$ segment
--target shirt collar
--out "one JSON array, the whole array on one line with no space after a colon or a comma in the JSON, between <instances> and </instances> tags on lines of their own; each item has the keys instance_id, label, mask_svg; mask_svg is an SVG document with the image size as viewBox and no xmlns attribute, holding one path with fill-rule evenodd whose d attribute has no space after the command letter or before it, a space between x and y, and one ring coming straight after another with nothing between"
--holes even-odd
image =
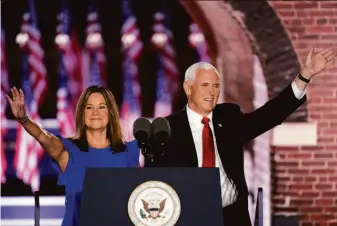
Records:
<instances>
[{"instance_id":1,"label":"shirt collar","mask_svg":"<svg viewBox=\"0 0 337 226\"><path fill-rule=\"evenodd\" d=\"M203 124L202 123L201 121L202 121L203 116L197 113L191 109L189 107L187 103L186 108L186 109L188 120L191 126L195 126ZM210 112L210 114L206 117L208 117L210 121L209 123L212 123L212 112Z\"/></svg>"}]
</instances>

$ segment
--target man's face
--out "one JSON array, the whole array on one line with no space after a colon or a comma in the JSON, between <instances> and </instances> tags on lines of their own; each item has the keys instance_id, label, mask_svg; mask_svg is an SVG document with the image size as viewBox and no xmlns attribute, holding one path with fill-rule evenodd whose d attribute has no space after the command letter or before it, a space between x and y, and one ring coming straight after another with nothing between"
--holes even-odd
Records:
<instances>
[{"instance_id":1,"label":"man's face","mask_svg":"<svg viewBox=\"0 0 337 226\"><path fill-rule=\"evenodd\" d=\"M219 77L213 69L198 69L194 81L189 81L184 83L184 88L185 92L188 97L188 104L191 109L201 115L206 116L212 111L217 104L220 92L220 84L219 86L220 81Z\"/></svg>"}]
</instances>

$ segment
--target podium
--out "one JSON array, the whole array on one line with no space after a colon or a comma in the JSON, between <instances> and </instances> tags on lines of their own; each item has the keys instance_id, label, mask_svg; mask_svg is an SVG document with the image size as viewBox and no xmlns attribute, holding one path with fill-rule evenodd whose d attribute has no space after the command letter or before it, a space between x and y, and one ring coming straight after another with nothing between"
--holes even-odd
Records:
<instances>
[{"instance_id":1,"label":"podium","mask_svg":"<svg viewBox=\"0 0 337 226\"><path fill-rule=\"evenodd\" d=\"M218 226L223 226L223 215L222 211L219 168L173 167L159 167L157 168L91 168L87 169L82 192L80 226L87 226L98 225L103 226L120 225L127 226L138 225L159 226L184 225L203 226L207 225Z\"/></svg>"}]
</instances>

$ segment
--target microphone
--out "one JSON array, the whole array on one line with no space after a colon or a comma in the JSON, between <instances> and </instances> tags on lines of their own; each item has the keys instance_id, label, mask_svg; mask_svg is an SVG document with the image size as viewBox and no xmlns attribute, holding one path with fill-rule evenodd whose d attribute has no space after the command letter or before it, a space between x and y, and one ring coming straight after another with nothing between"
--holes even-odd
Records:
<instances>
[{"instance_id":1,"label":"microphone","mask_svg":"<svg viewBox=\"0 0 337 226\"><path fill-rule=\"evenodd\" d=\"M149 140L151 136L151 122L147 119L143 117L136 119L133 125L133 134L138 143L139 148L143 149L148 147L149 143Z\"/></svg>"},{"instance_id":2,"label":"microphone","mask_svg":"<svg viewBox=\"0 0 337 226\"><path fill-rule=\"evenodd\" d=\"M161 149L162 152L162 156L164 154L166 149L166 145L171 134L170 124L169 123L166 118L159 117L155 119L154 119L152 123L152 136L158 149Z\"/></svg>"}]
</instances>

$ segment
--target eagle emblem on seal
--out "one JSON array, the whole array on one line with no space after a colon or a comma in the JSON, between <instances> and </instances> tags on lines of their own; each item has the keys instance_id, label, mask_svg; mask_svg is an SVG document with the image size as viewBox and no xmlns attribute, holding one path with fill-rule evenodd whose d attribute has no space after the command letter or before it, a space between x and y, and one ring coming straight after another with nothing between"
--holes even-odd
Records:
<instances>
[{"instance_id":1,"label":"eagle emblem on seal","mask_svg":"<svg viewBox=\"0 0 337 226\"><path fill-rule=\"evenodd\" d=\"M141 200L143 204L143 207L146 213L148 213L147 217L146 215L142 210L141 208L140 212L141 210L141 217L144 219L153 218L151 219L161 218L165 218L165 216L160 215L163 211L165 208L165 206L166 198L161 201L158 199L148 201L148 202L142 199Z\"/></svg>"},{"instance_id":2,"label":"eagle emblem on seal","mask_svg":"<svg viewBox=\"0 0 337 226\"><path fill-rule=\"evenodd\" d=\"M146 181L136 187L129 197L128 206L128 214L131 221L134 226L154 226L175 225L179 218L181 213L181 205L179 197L175 190L168 184L160 181Z\"/></svg>"}]
</instances>

